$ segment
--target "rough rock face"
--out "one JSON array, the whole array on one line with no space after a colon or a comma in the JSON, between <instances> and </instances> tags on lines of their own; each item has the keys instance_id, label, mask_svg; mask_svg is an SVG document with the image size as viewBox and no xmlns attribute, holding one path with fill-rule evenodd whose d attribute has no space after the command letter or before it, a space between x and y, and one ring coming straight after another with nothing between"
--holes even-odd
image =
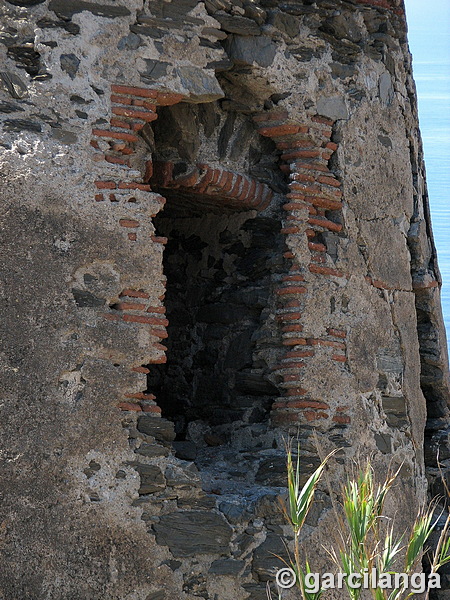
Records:
<instances>
[{"instance_id":1,"label":"rough rock face","mask_svg":"<svg viewBox=\"0 0 450 600\"><path fill-rule=\"evenodd\" d=\"M403 3L399 0L5 0L1 6L0 141L2 260L2 353L1 546L0 595L5 600L64 600L265 599L265 582L273 579L285 526L277 501L284 493L284 436L299 434L304 477L319 464L314 434L323 452L341 447L328 475L335 493L351 460L371 456L380 475L390 465L403 465L392 509L407 523L427 493L440 491L436 454L449 461L448 362L439 298L440 278L433 244ZM324 483L304 534L319 571L327 560L318 548L330 539L331 493Z\"/></svg>"}]
</instances>

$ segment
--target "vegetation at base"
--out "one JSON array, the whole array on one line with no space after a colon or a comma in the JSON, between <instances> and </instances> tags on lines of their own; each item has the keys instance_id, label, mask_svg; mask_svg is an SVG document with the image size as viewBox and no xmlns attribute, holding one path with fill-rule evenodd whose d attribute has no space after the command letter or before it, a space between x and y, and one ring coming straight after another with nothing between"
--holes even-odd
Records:
<instances>
[{"instance_id":1,"label":"vegetation at base","mask_svg":"<svg viewBox=\"0 0 450 600\"><path fill-rule=\"evenodd\" d=\"M350 600L359 600L363 591L363 586L356 588L349 585L347 576L353 573L358 574L362 582L365 575L369 582L368 589L374 600L405 600L417 593L409 588L407 583L414 573L422 571L422 560L427 550L426 545L442 514L435 517L437 502L433 500L428 507L420 510L408 535L395 536L395 520L386 516L384 509L386 499L400 471L389 473L383 483L375 484L373 466L368 462L365 467L360 469L356 477L348 479L342 490L340 506L334 508L335 523L340 541L335 547L324 549L333 565L341 573L346 574L343 580ZM319 600L326 591L322 588L312 592L312 586L307 584L309 574L317 572L301 548L300 535L314 498L315 491L328 462L336 451L329 454L312 474L303 486L300 485L301 472L299 447L295 460L290 443L287 448L287 476L288 500L282 508L294 536L293 551L289 553L289 562L283 561L296 574L296 584L301 600ZM442 529L435 549L431 554L429 575L434 574L444 565L450 562L450 513ZM379 584L382 574L390 574L393 581L402 581L396 589L386 588ZM269 600L274 600L268 584L267 595ZM282 599L282 590L278 587L278 599ZM427 588L424 600L428 600L429 592ZM450 493L444 481L445 488L450 498Z\"/></svg>"}]
</instances>

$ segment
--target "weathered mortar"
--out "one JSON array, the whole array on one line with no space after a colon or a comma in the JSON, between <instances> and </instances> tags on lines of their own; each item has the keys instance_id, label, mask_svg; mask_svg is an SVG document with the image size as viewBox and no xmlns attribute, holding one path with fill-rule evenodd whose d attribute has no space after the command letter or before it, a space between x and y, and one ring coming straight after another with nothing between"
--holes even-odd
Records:
<instances>
[{"instance_id":1,"label":"weathered mortar","mask_svg":"<svg viewBox=\"0 0 450 600\"><path fill-rule=\"evenodd\" d=\"M0 594L5 600L76 599L161 600L165 598L264 599L266 580L272 578L285 526L276 501L284 492L283 435L299 432L305 474L319 462L311 434L316 430L324 452L335 447L344 448L329 473L336 492L349 459L372 455L376 472L383 473L389 463L404 464L392 509L407 523L426 494L424 451L432 491L439 490L435 449L448 460L448 362L439 298L440 279L433 243L403 6L401 0L205 0L104 0L6 0L2 7L0 92L2 201L2 421L4 428L1 458L2 505ZM325 488L305 530L305 547L330 542L330 496ZM213 389L216 374L223 378L224 415ZM171 348L192 335L195 343L170 355ZM178 381L170 381L171 359L183 372ZM183 244L193 228L197 236L183 257ZM196 288L201 290L198 319L192 312ZM187 322L180 327L182 303L189 307ZM175 441L174 419L184 421ZM319 570L327 558L316 554Z\"/></svg>"}]
</instances>

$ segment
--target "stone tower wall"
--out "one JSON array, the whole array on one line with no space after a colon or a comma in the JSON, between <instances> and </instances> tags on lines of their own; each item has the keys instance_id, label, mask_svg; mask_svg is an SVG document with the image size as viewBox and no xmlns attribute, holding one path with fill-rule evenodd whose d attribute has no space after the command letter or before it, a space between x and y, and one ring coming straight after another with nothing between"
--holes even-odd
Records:
<instances>
[{"instance_id":1,"label":"stone tower wall","mask_svg":"<svg viewBox=\"0 0 450 600\"><path fill-rule=\"evenodd\" d=\"M390 510L400 515L400 526L410 521L429 491L440 491L435 450L447 460L448 364L439 293L440 277L433 243L404 10L402 0L6 0L1 4L0 149L2 258L1 449L0 597L5 600L162 600L166 599L263 600L288 531L277 502L285 494L284 441L289 434L299 436L304 476L319 464L319 453L341 448L328 471L332 489L323 484L303 535L319 570L327 563L319 545L329 542L333 519L330 503L352 461L370 457L380 476L390 465L403 466Z\"/></svg>"}]
</instances>

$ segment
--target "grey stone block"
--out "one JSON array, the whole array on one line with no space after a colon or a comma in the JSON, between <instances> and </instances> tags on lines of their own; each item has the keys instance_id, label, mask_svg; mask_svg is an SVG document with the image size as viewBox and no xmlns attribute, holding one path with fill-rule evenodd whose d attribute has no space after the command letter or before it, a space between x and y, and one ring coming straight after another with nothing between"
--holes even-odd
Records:
<instances>
[{"instance_id":1,"label":"grey stone block","mask_svg":"<svg viewBox=\"0 0 450 600\"><path fill-rule=\"evenodd\" d=\"M126 36L122 37L117 44L117 48L120 50L136 50L139 46L141 42L141 38L137 35L131 32Z\"/></svg>"},{"instance_id":2,"label":"grey stone block","mask_svg":"<svg viewBox=\"0 0 450 600\"><path fill-rule=\"evenodd\" d=\"M173 423L162 418L152 417L145 415L139 418L137 426L138 431L154 437L160 441L173 441L175 437L174 427Z\"/></svg>"},{"instance_id":3,"label":"grey stone block","mask_svg":"<svg viewBox=\"0 0 450 600\"><path fill-rule=\"evenodd\" d=\"M25 7L32 6L40 4L41 4L46 1L44 0L6 0L8 3L16 6Z\"/></svg>"},{"instance_id":4,"label":"grey stone block","mask_svg":"<svg viewBox=\"0 0 450 600\"><path fill-rule=\"evenodd\" d=\"M160 78L167 74L167 70L169 63L163 61L159 61L154 59L144 59L146 64L146 68L145 72L140 73L142 80L148 80L152 81Z\"/></svg>"},{"instance_id":5,"label":"grey stone block","mask_svg":"<svg viewBox=\"0 0 450 600\"><path fill-rule=\"evenodd\" d=\"M383 454L391 454L392 452L392 438L390 435L386 434L375 434L375 441L378 448Z\"/></svg>"},{"instance_id":6,"label":"grey stone block","mask_svg":"<svg viewBox=\"0 0 450 600\"><path fill-rule=\"evenodd\" d=\"M286 548L285 547L282 539L278 534L269 533L263 543L257 547L254 553L252 570L260 581L272 581L277 570L283 566L281 559L277 556L287 558Z\"/></svg>"},{"instance_id":7,"label":"grey stone block","mask_svg":"<svg viewBox=\"0 0 450 600\"><path fill-rule=\"evenodd\" d=\"M72 54L62 54L60 57L60 63L61 69L67 73L71 79L74 79L79 67L80 61L77 56L71 53Z\"/></svg>"},{"instance_id":8,"label":"grey stone block","mask_svg":"<svg viewBox=\"0 0 450 600\"><path fill-rule=\"evenodd\" d=\"M88 2L83 0L50 0L49 9L54 11L58 16L62 17L71 18L76 13L87 11L99 16L110 18L114 18L122 16L127 16L131 14L129 9L123 6L106 5L96 4L92 2Z\"/></svg>"},{"instance_id":9,"label":"grey stone block","mask_svg":"<svg viewBox=\"0 0 450 600\"><path fill-rule=\"evenodd\" d=\"M4 121L3 126L5 130L18 132L23 131L28 131L37 133L41 131L41 125L35 122L23 119L8 119Z\"/></svg>"},{"instance_id":10,"label":"grey stone block","mask_svg":"<svg viewBox=\"0 0 450 600\"><path fill-rule=\"evenodd\" d=\"M387 105L391 105L394 95L394 90L390 74L386 72L381 75L379 81L379 95L382 102Z\"/></svg>"},{"instance_id":11,"label":"grey stone block","mask_svg":"<svg viewBox=\"0 0 450 600\"><path fill-rule=\"evenodd\" d=\"M141 485L139 489L139 494L143 495L161 491L165 488L166 484L164 476L160 468L154 465L140 464L135 466L135 468L139 474L141 479Z\"/></svg>"},{"instance_id":12,"label":"grey stone block","mask_svg":"<svg viewBox=\"0 0 450 600\"><path fill-rule=\"evenodd\" d=\"M260 27L251 19L239 16L234 16L224 13L216 13L215 17L220 23L223 30L227 32L247 36L258 36L261 32Z\"/></svg>"},{"instance_id":13,"label":"grey stone block","mask_svg":"<svg viewBox=\"0 0 450 600\"><path fill-rule=\"evenodd\" d=\"M164 456L164 457L169 455L169 449L162 446L158 444L151 444L143 442L139 448L135 450L135 453L144 456L151 458L159 457Z\"/></svg>"},{"instance_id":14,"label":"grey stone block","mask_svg":"<svg viewBox=\"0 0 450 600\"><path fill-rule=\"evenodd\" d=\"M242 560L230 559L218 559L212 563L210 568L209 573L217 575L230 576L237 577L244 567L246 563Z\"/></svg>"},{"instance_id":15,"label":"grey stone block","mask_svg":"<svg viewBox=\"0 0 450 600\"><path fill-rule=\"evenodd\" d=\"M331 97L322 97L318 100L317 105L317 113L333 120L344 119L348 119L349 115L344 98L340 96L333 96Z\"/></svg>"},{"instance_id":16,"label":"grey stone block","mask_svg":"<svg viewBox=\"0 0 450 600\"><path fill-rule=\"evenodd\" d=\"M27 86L16 74L6 71L0 71L0 86L8 92L13 98L20 99L24 98L28 95Z\"/></svg>"},{"instance_id":17,"label":"grey stone block","mask_svg":"<svg viewBox=\"0 0 450 600\"><path fill-rule=\"evenodd\" d=\"M276 44L267 36L250 37L246 36L230 36L225 43L225 49L232 60L237 63L251 65L256 64L263 67L267 67L271 65L274 59L276 52Z\"/></svg>"},{"instance_id":18,"label":"grey stone block","mask_svg":"<svg viewBox=\"0 0 450 600\"><path fill-rule=\"evenodd\" d=\"M170 550L175 557L188 557L200 554L229 554L229 544L231 540L232 530L223 517L215 513L202 511L187 511L179 513L173 513L161 516L160 521L154 525L157 543L163 545L169 546Z\"/></svg>"},{"instance_id":19,"label":"grey stone block","mask_svg":"<svg viewBox=\"0 0 450 600\"><path fill-rule=\"evenodd\" d=\"M190 99L191 101L200 103L216 100L223 97L224 93L215 77L207 73L202 68L187 66L183 66L176 69L176 72L180 77L182 85L188 90Z\"/></svg>"}]
</instances>

